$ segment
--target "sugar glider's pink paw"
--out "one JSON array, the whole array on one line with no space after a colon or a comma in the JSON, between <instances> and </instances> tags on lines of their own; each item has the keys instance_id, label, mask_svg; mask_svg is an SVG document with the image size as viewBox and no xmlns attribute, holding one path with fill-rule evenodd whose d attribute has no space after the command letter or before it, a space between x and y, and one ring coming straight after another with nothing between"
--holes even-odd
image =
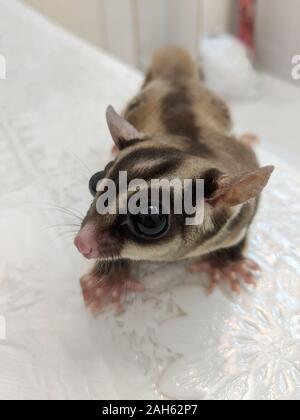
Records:
<instances>
[{"instance_id":1,"label":"sugar glider's pink paw","mask_svg":"<svg viewBox=\"0 0 300 420\"><path fill-rule=\"evenodd\" d=\"M230 262L224 266L220 266L217 262L206 260L192 265L188 270L193 273L205 272L210 278L209 292L212 293L216 287L220 282L225 281L232 291L238 294L241 292L241 282L256 287L256 277L261 271L261 270L258 264L250 259L244 258L238 261Z\"/></svg>"},{"instance_id":2,"label":"sugar glider's pink paw","mask_svg":"<svg viewBox=\"0 0 300 420\"><path fill-rule=\"evenodd\" d=\"M117 282L116 281L112 281L107 277L100 278L92 275L85 275L80 280L84 301L87 308L91 311L93 315L97 315L105 306L112 304L117 314L124 310L123 301L125 295L130 292L136 292L143 291L144 289L143 285L139 282L131 278L125 278Z\"/></svg>"},{"instance_id":3,"label":"sugar glider's pink paw","mask_svg":"<svg viewBox=\"0 0 300 420\"><path fill-rule=\"evenodd\" d=\"M260 141L259 137L254 134L250 133L246 133L239 137L239 141L248 147L250 147L251 148L260 143Z\"/></svg>"}]
</instances>

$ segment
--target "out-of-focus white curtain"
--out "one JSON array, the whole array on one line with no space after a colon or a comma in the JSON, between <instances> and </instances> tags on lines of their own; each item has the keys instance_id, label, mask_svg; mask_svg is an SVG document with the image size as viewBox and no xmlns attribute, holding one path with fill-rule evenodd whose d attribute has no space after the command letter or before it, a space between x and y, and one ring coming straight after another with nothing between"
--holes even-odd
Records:
<instances>
[{"instance_id":1,"label":"out-of-focus white curtain","mask_svg":"<svg viewBox=\"0 0 300 420\"><path fill-rule=\"evenodd\" d=\"M108 51L122 60L132 65L143 69L147 64L154 50L159 47L168 44L177 44L186 48L195 55L200 38L203 33L218 33L228 31L230 23L231 7L233 0L90 0L86 3L81 0L22 0L56 22L92 43Z\"/></svg>"}]
</instances>

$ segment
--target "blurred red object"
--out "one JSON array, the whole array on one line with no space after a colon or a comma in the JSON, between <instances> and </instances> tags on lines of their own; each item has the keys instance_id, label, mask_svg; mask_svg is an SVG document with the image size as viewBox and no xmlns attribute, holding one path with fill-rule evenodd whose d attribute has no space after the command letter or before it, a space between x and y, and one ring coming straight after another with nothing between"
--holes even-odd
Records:
<instances>
[{"instance_id":1,"label":"blurred red object","mask_svg":"<svg viewBox=\"0 0 300 420\"><path fill-rule=\"evenodd\" d=\"M239 38L250 50L255 51L255 27L256 5L256 0L239 0L239 23L238 27L239 29Z\"/></svg>"}]
</instances>

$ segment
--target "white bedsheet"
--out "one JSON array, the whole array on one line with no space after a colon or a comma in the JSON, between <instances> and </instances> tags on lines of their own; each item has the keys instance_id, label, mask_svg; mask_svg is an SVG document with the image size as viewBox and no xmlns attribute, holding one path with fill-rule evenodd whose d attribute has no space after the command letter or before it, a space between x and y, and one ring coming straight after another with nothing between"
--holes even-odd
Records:
<instances>
[{"instance_id":1,"label":"white bedsheet","mask_svg":"<svg viewBox=\"0 0 300 420\"><path fill-rule=\"evenodd\" d=\"M130 398L263 399L300 399L300 323L299 230L300 192L299 173L273 157L264 150L260 151L262 161L276 164L277 169L267 190L251 236L250 255L262 265L264 272L256 291L245 289L237 299L220 289L208 298L199 278L187 274L181 265L161 265L141 267L139 274L148 289L144 294L128 297L125 314L115 317L109 310L94 320L86 311L83 305L78 280L88 267L72 246L72 227L53 226L63 223L74 223L75 219L52 207L61 206L85 211L90 200L87 184L90 175L107 161L111 145L104 118L105 107L112 102L119 109L138 88L141 78L139 74L65 33L13 0L0 0L0 51L7 59L7 80L0 80L0 399L83 399ZM255 111L252 103L253 115L248 121L246 108L235 107L235 116L241 116L238 129L249 130Z\"/></svg>"}]
</instances>

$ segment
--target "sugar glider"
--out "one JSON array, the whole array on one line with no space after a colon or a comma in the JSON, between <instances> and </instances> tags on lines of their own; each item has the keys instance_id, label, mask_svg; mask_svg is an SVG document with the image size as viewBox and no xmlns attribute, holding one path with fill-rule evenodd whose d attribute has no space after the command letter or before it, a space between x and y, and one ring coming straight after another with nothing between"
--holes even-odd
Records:
<instances>
[{"instance_id":1,"label":"sugar glider","mask_svg":"<svg viewBox=\"0 0 300 420\"><path fill-rule=\"evenodd\" d=\"M90 273L82 277L81 284L86 304L96 313L108 301L112 301L119 311L122 307L122 296L125 291L142 290L141 284L131 276L131 267L137 261L158 261L171 262L191 259L191 272L205 272L210 275L212 287L224 280L233 290L239 291L240 282L253 283L254 272L259 269L256 263L246 258L245 253L248 231L258 207L259 197L274 170L273 166L260 167L254 152L245 142L238 141L232 134L232 122L228 106L206 87L197 65L185 50L175 47L168 47L155 53L140 93L130 101L121 117L110 105L107 110L107 122L118 153L114 160L91 179L90 187L95 198L82 222L81 228L75 239L75 246L87 259L95 259L94 267ZM101 215L97 212L96 203L101 193L96 190L97 181L105 177L117 183L120 171L127 171L128 181L141 178L149 182L155 178L203 179L205 187L204 221L199 225L186 225L184 214L161 214L159 209L149 216L141 214L131 215L115 214Z\"/></svg>"}]
</instances>

